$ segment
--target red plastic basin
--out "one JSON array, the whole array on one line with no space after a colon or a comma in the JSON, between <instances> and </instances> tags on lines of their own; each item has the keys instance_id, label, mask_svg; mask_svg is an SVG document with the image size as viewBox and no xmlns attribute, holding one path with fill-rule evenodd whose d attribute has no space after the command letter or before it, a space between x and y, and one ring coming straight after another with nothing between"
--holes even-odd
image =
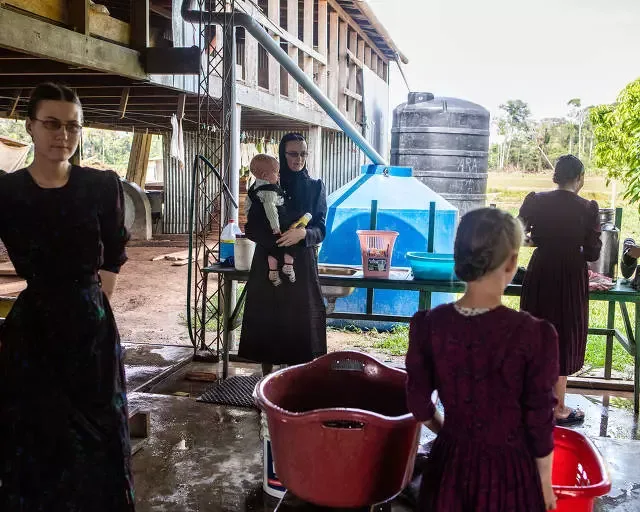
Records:
<instances>
[{"instance_id":1,"label":"red plastic basin","mask_svg":"<svg viewBox=\"0 0 640 512\"><path fill-rule=\"evenodd\" d=\"M386 366L368 355L356 352L337 352L318 358L313 362L288 368L268 376L256 388L254 398L267 417L276 471L283 485L299 498L317 505L329 507L362 507L386 501L398 494L408 484L412 474L419 434L419 425L406 407L405 391L406 375L404 371Z\"/></svg>"},{"instance_id":2,"label":"red plastic basin","mask_svg":"<svg viewBox=\"0 0 640 512\"><path fill-rule=\"evenodd\" d=\"M596 498L607 494L611 488L611 483L605 463L600 453L591 441L584 435L573 430L557 426L554 431L554 454L552 480L554 490L558 499L557 512L592 512Z\"/></svg>"}]
</instances>

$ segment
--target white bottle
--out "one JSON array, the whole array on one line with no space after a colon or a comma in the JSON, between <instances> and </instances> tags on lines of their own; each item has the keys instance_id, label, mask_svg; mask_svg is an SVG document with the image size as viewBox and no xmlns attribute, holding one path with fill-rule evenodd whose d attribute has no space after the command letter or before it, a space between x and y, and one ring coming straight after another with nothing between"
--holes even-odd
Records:
<instances>
[{"instance_id":1,"label":"white bottle","mask_svg":"<svg viewBox=\"0 0 640 512\"><path fill-rule=\"evenodd\" d=\"M220 239L219 258L221 262L234 255L234 248L236 236L242 233L234 219L230 219L228 223L222 231Z\"/></svg>"}]
</instances>

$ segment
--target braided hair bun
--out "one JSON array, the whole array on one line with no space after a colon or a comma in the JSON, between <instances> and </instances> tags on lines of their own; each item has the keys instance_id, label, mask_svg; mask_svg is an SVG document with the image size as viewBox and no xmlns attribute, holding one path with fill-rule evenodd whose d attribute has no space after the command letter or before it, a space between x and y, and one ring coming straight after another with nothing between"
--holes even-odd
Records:
<instances>
[{"instance_id":1,"label":"braided hair bun","mask_svg":"<svg viewBox=\"0 0 640 512\"><path fill-rule=\"evenodd\" d=\"M502 265L521 246L523 238L523 230L520 222L508 213L495 208L482 208L468 212L462 217L457 232L454 247L455 273L462 281L469 282L475 281Z\"/></svg>"},{"instance_id":2,"label":"braided hair bun","mask_svg":"<svg viewBox=\"0 0 640 512\"><path fill-rule=\"evenodd\" d=\"M584 173L584 166L580 159L573 155L567 154L569 155L564 155L559 158L556 164L553 177L553 182L561 186L574 182Z\"/></svg>"}]
</instances>

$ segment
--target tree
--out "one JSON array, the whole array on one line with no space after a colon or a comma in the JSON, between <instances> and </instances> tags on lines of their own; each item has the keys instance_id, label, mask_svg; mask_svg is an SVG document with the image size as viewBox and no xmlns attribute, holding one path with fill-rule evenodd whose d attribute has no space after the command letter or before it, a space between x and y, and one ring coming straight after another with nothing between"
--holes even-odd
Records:
<instances>
[{"instance_id":1,"label":"tree","mask_svg":"<svg viewBox=\"0 0 640 512\"><path fill-rule=\"evenodd\" d=\"M626 187L624 198L637 203L640 210L640 78L626 86L619 96L616 105L601 105L591 109L590 119L593 126L596 143L594 147L594 160L597 165L607 170L609 178L618 178Z\"/></svg>"},{"instance_id":2,"label":"tree","mask_svg":"<svg viewBox=\"0 0 640 512\"><path fill-rule=\"evenodd\" d=\"M582 152L584 147L583 138L583 128L589 116L589 111L590 107L582 108L582 103L580 98L574 98L569 100L568 105L570 108L569 117L575 121L575 123L578 127L578 157L582 159ZM571 134L569 146L569 153L572 153L573 134Z\"/></svg>"},{"instance_id":3,"label":"tree","mask_svg":"<svg viewBox=\"0 0 640 512\"><path fill-rule=\"evenodd\" d=\"M505 112L501 119L498 121L499 133L504 136L504 147L501 153L501 167L502 169L509 160L512 144L517 137L521 136L529 130L529 120L531 113L527 103L519 99L517 100L509 100L504 104L502 104L498 107Z\"/></svg>"},{"instance_id":4,"label":"tree","mask_svg":"<svg viewBox=\"0 0 640 512\"><path fill-rule=\"evenodd\" d=\"M15 140L26 143L31 143L31 138L26 131L25 126L23 121L14 120L8 119L0 119L0 134Z\"/></svg>"}]
</instances>

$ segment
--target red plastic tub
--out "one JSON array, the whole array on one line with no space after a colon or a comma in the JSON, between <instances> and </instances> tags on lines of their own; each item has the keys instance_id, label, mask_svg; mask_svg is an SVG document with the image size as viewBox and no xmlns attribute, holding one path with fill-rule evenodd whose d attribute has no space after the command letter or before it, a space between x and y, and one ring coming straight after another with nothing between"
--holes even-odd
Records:
<instances>
[{"instance_id":1,"label":"red plastic tub","mask_svg":"<svg viewBox=\"0 0 640 512\"><path fill-rule=\"evenodd\" d=\"M556 427L554 431L554 454L552 480L554 490L558 500L557 512L593 512L595 498L605 495L611 490L611 483L604 460L595 446L587 437L576 431L560 427Z\"/></svg>"},{"instance_id":2,"label":"red plastic tub","mask_svg":"<svg viewBox=\"0 0 640 512\"><path fill-rule=\"evenodd\" d=\"M412 475L419 434L419 425L406 407L405 390L406 372L386 366L366 354L354 352L338 352L321 357L310 363L291 367L270 375L258 384L255 391L256 402L266 414L276 470L279 478L286 488L299 498L313 504L328 507L362 507L386 501L398 494L409 482Z\"/></svg>"}]
</instances>

